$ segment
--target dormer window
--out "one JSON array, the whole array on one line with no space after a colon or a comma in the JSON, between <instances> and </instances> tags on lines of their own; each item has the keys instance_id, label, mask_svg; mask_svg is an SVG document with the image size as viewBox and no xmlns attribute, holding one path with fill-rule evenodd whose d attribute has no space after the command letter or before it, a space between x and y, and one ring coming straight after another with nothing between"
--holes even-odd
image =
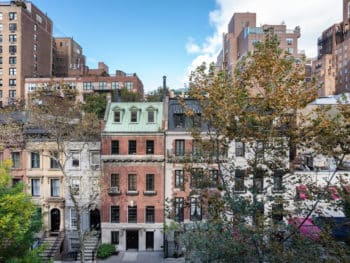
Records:
<instances>
[{"instance_id":1,"label":"dormer window","mask_svg":"<svg viewBox=\"0 0 350 263\"><path fill-rule=\"evenodd\" d=\"M114 111L114 122L120 122L121 120L121 112L120 111L116 111L115 113Z\"/></svg>"},{"instance_id":2,"label":"dormer window","mask_svg":"<svg viewBox=\"0 0 350 263\"><path fill-rule=\"evenodd\" d=\"M154 121L154 111L148 111L148 123L153 123Z\"/></svg>"},{"instance_id":3,"label":"dormer window","mask_svg":"<svg viewBox=\"0 0 350 263\"><path fill-rule=\"evenodd\" d=\"M133 123L137 123L138 121L138 116L139 118L138 113L139 109L135 107L131 107L133 108L130 108L130 122Z\"/></svg>"},{"instance_id":4,"label":"dormer window","mask_svg":"<svg viewBox=\"0 0 350 263\"><path fill-rule=\"evenodd\" d=\"M147 122L150 123L154 123L156 118L155 116L157 109L152 106L151 106L146 109L147 111Z\"/></svg>"},{"instance_id":5,"label":"dormer window","mask_svg":"<svg viewBox=\"0 0 350 263\"><path fill-rule=\"evenodd\" d=\"M131 120L129 121L133 122L137 122L137 111L131 111Z\"/></svg>"},{"instance_id":6,"label":"dormer window","mask_svg":"<svg viewBox=\"0 0 350 263\"><path fill-rule=\"evenodd\" d=\"M114 111L113 118L113 122L117 123L121 123L122 121L124 110L124 109L118 107L114 107L116 108L113 108L113 113Z\"/></svg>"}]
</instances>

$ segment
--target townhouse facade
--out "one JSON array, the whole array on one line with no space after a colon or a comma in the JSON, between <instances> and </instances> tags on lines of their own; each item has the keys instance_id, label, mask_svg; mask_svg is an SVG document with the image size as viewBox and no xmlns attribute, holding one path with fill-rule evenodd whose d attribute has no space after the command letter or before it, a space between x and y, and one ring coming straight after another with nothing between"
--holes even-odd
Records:
<instances>
[{"instance_id":1,"label":"townhouse facade","mask_svg":"<svg viewBox=\"0 0 350 263\"><path fill-rule=\"evenodd\" d=\"M103 173L101 192L101 219L102 243L111 243L116 245L120 251L132 249L141 250L162 250L163 242L164 198L164 119L163 103L159 102L129 103L112 103L108 105L105 117L105 126L102 133L101 154Z\"/></svg>"}]
</instances>

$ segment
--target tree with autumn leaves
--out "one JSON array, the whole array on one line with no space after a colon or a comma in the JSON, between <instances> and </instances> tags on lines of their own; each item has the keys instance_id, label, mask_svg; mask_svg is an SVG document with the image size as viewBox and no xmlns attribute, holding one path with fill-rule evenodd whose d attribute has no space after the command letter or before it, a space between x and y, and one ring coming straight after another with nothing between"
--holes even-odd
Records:
<instances>
[{"instance_id":1,"label":"tree with autumn leaves","mask_svg":"<svg viewBox=\"0 0 350 263\"><path fill-rule=\"evenodd\" d=\"M277 36L268 31L265 42L256 43L254 51L241 58L233 75L218 70L212 65L208 68L204 64L191 74L189 96L199 101L202 110L201 119L208 124L208 132L204 134L194 127L191 132L195 140L205 148L208 141L220 148L229 149L228 158L223 162L218 152L216 160L219 171L218 183L221 193L210 194L205 184L201 191L202 204L206 214L206 220L185 227L181 239L186 251L186 255L190 260L199 259L204 262L309 262L334 259L336 263L344 260L344 247L335 241L326 230L318 233L317 238L301 234L302 226L315 214L321 195L315 195L313 204L304 209L302 202L295 201L295 186L301 178L295 175L292 164L297 152L306 147L318 153L337 158L337 168L342 164L343 157L348 155L349 126L346 120L346 111L341 111L336 115L338 119L331 123L328 132L324 132L320 125L325 125L326 114L315 111L312 118L304 112L305 107L316 98L315 82L306 80L303 59L295 58L280 48ZM288 224L280 218L288 218L292 221L292 215L297 212L306 215L302 224ZM333 139L338 135L345 139L339 143ZM342 151L342 157L333 154L327 147L338 153ZM194 116L193 112L187 108L187 115ZM329 186L334 176L325 183ZM348 110L349 106L344 104L343 108ZM194 166L193 162L187 166Z\"/></svg>"}]
</instances>

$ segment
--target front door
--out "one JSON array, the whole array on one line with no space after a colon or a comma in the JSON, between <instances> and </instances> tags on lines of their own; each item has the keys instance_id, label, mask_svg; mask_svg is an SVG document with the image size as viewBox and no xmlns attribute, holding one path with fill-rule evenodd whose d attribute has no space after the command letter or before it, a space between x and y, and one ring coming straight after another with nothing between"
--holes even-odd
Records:
<instances>
[{"instance_id":1,"label":"front door","mask_svg":"<svg viewBox=\"0 0 350 263\"><path fill-rule=\"evenodd\" d=\"M146 249L152 249L153 251L154 247L154 233L153 231L151 232L146 232Z\"/></svg>"},{"instance_id":2,"label":"front door","mask_svg":"<svg viewBox=\"0 0 350 263\"><path fill-rule=\"evenodd\" d=\"M98 209L95 209L90 211L90 230L100 230L100 213Z\"/></svg>"},{"instance_id":3,"label":"front door","mask_svg":"<svg viewBox=\"0 0 350 263\"><path fill-rule=\"evenodd\" d=\"M138 231L136 230L130 230L126 231L126 249L138 249Z\"/></svg>"},{"instance_id":4,"label":"front door","mask_svg":"<svg viewBox=\"0 0 350 263\"><path fill-rule=\"evenodd\" d=\"M60 229L60 213L59 209L55 208L51 210L51 231L56 232L58 232Z\"/></svg>"}]
</instances>

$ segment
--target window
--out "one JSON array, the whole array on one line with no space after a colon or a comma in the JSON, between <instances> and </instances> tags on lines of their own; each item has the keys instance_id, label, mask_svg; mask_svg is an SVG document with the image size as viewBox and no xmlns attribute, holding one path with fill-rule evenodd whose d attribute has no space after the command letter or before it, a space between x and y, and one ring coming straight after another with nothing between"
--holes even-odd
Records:
<instances>
[{"instance_id":1,"label":"window","mask_svg":"<svg viewBox=\"0 0 350 263\"><path fill-rule=\"evenodd\" d=\"M258 170L254 176L253 181L253 191L257 193L262 193L264 189L264 171L262 170Z\"/></svg>"},{"instance_id":2,"label":"window","mask_svg":"<svg viewBox=\"0 0 350 263\"><path fill-rule=\"evenodd\" d=\"M16 31L17 29L17 24L15 23L10 23L9 26L9 30L12 31Z\"/></svg>"},{"instance_id":3,"label":"window","mask_svg":"<svg viewBox=\"0 0 350 263\"><path fill-rule=\"evenodd\" d=\"M111 174L110 186L116 188L118 188L118 192L119 190L119 174Z\"/></svg>"},{"instance_id":4,"label":"window","mask_svg":"<svg viewBox=\"0 0 350 263\"><path fill-rule=\"evenodd\" d=\"M9 52L12 54L16 53L17 49L17 47L13 45L10 45L9 48Z\"/></svg>"},{"instance_id":5,"label":"window","mask_svg":"<svg viewBox=\"0 0 350 263\"><path fill-rule=\"evenodd\" d=\"M4 42L3 41L3 37L4 36L0 35L0 43Z\"/></svg>"},{"instance_id":6,"label":"window","mask_svg":"<svg viewBox=\"0 0 350 263\"><path fill-rule=\"evenodd\" d=\"M74 208L70 208L70 221L71 229L77 229L77 213L75 209Z\"/></svg>"},{"instance_id":7,"label":"window","mask_svg":"<svg viewBox=\"0 0 350 263\"><path fill-rule=\"evenodd\" d=\"M193 128L200 128L201 126L201 114L199 113L195 113L191 119L192 124L191 122Z\"/></svg>"},{"instance_id":8,"label":"window","mask_svg":"<svg viewBox=\"0 0 350 263\"><path fill-rule=\"evenodd\" d=\"M131 113L131 117L130 121L134 123L137 122L137 111L136 110L132 110Z\"/></svg>"},{"instance_id":9,"label":"window","mask_svg":"<svg viewBox=\"0 0 350 263\"><path fill-rule=\"evenodd\" d=\"M71 153L72 157L72 167L74 168L78 168L80 164L80 156L78 152L73 152Z\"/></svg>"},{"instance_id":10,"label":"window","mask_svg":"<svg viewBox=\"0 0 350 263\"><path fill-rule=\"evenodd\" d=\"M200 199L199 197L191 197L190 200L190 220L194 221L199 220L203 219L202 218L201 210Z\"/></svg>"},{"instance_id":11,"label":"window","mask_svg":"<svg viewBox=\"0 0 350 263\"><path fill-rule=\"evenodd\" d=\"M12 42L12 43L17 41L17 35L13 34L10 34L9 37L9 41Z\"/></svg>"},{"instance_id":12,"label":"window","mask_svg":"<svg viewBox=\"0 0 350 263\"><path fill-rule=\"evenodd\" d=\"M0 98L4 97L3 96L3 92L4 91L0 90Z\"/></svg>"},{"instance_id":13,"label":"window","mask_svg":"<svg viewBox=\"0 0 350 263\"><path fill-rule=\"evenodd\" d=\"M120 207L118 206L111 206L111 223L119 223L120 221Z\"/></svg>"},{"instance_id":14,"label":"window","mask_svg":"<svg viewBox=\"0 0 350 263\"><path fill-rule=\"evenodd\" d=\"M33 29L34 27L34 31L37 31L37 25L35 23Z\"/></svg>"},{"instance_id":15,"label":"window","mask_svg":"<svg viewBox=\"0 0 350 263\"><path fill-rule=\"evenodd\" d=\"M146 174L146 191L154 191L154 174Z\"/></svg>"},{"instance_id":16,"label":"window","mask_svg":"<svg viewBox=\"0 0 350 263\"><path fill-rule=\"evenodd\" d=\"M111 244L118 245L119 245L119 231L111 231Z\"/></svg>"},{"instance_id":17,"label":"window","mask_svg":"<svg viewBox=\"0 0 350 263\"><path fill-rule=\"evenodd\" d=\"M283 204L277 203L278 204L273 204L272 207L272 214L271 212L272 219L274 223L277 223L283 220L283 216L284 212L283 208Z\"/></svg>"},{"instance_id":18,"label":"window","mask_svg":"<svg viewBox=\"0 0 350 263\"><path fill-rule=\"evenodd\" d=\"M146 212L145 210L146 215L145 217L146 219L146 223L154 223L155 221L155 207L153 206L146 206Z\"/></svg>"},{"instance_id":19,"label":"window","mask_svg":"<svg viewBox=\"0 0 350 263\"><path fill-rule=\"evenodd\" d=\"M36 43L37 39L37 35L35 33L33 36L33 39Z\"/></svg>"},{"instance_id":20,"label":"window","mask_svg":"<svg viewBox=\"0 0 350 263\"><path fill-rule=\"evenodd\" d=\"M245 146L244 142L242 142L238 140L236 140L235 143L235 153L236 157L244 157L245 155Z\"/></svg>"},{"instance_id":21,"label":"window","mask_svg":"<svg viewBox=\"0 0 350 263\"><path fill-rule=\"evenodd\" d=\"M120 89L119 82L111 82L111 88L114 89Z\"/></svg>"},{"instance_id":22,"label":"window","mask_svg":"<svg viewBox=\"0 0 350 263\"><path fill-rule=\"evenodd\" d=\"M286 48L287 53L292 54L293 54L294 51L293 48Z\"/></svg>"},{"instance_id":23,"label":"window","mask_svg":"<svg viewBox=\"0 0 350 263\"><path fill-rule=\"evenodd\" d=\"M3 81L4 80L0 79L0 86L3 86Z\"/></svg>"},{"instance_id":24,"label":"window","mask_svg":"<svg viewBox=\"0 0 350 263\"><path fill-rule=\"evenodd\" d=\"M192 168L191 171L191 187L194 188L200 188L201 186L203 175L203 169L201 168Z\"/></svg>"},{"instance_id":25,"label":"window","mask_svg":"<svg viewBox=\"0 0 350 263\"><path fill-rule=\"evenodd\" d=\"M179 222L183 222L184 220L184 198L180 197L176 197L175 200L175 217L175 221Z\"/></svg>"},{"instance_id":26,"label":"window","mask_svg":"<svg viewBox=\"0 0 350 263\"><path fill-rule=\"evenodd\" d=\"M261 141L257 141L256 150L256 157L259 158L263 158L264 156L264 143Z\"/></svg>"},{"instance_id":27,"label":"window","mask_svg":"<svg viewBox=\"0 0 350 263\"><path fill-rule=\"evenodd\" d=\"M287 45L292 45L293 43L293 38L286 38L286 41Z\"/></svg>"},{"instance_id":28,"label":"window","mask_svg":"<svg viewBox=\"0 0 350 263\"><path fill-rule=\"evenodd\" d=\"M129 140L128 143L128 154L136 154L136 140Z\"/></svg>"},{"instance_id":29,"label":"window","mask_svg":"<svg viewBox=\"0 0 350 263\"><path fill-rule=\"evenodd\" d=\"M3 59L4 58L0 57L0 64L3 64Z\"/></svg>"},{"instance_id":30,"label":"window","mask_svg":"<svg viewBox=\"0 0 350 263\"><path fill-rule=\"evenodd\" d=\"M35 51L37 51L37 46L38 45L34 44L33 49Z\"/></svg>"},{"instance_id":31,"label":"window","mask_svg":"<svg viewBox=\"0 0 350 263\"><path fill-rule=\"evenodd\" d=\"M20 162L20 153L18 152L12 152L12 161L13 165L12 168L19 168L21 167Z\"/></svg>"},{"instance_id":32,"label":"window","mask_svg":"<svg viewBox=\"0 0 350 263\"><path fill-rule=\"evenodd\" d=\"M83 82L83 90L91 90L92 88L92 83L90 82Z\"/></svg>"},{"instance_id":33,"label":"window","mask_svg":"<svg viewBox=\"0 0 350 263\"><path fill-rule=\"evenodd\" d=\"M71 184L71 193L74 195L79 195L80 185L80 180L76 179L72 179Z\"/></svg>"},{"instance_id":34,"label":"window","mask_svg":"<svg viewBox=\"0 0 350 263\"><path fill-rule=\"evenodd\" d=\"M146 143L146 154L154 154L154 141L152 140L147 140Z\"/></svg>"},{"instance_id":35,"label":"window","mask_svg":"<svg viewBox=\"0 0 350 263\"><path fill-rule=\"evenodd\" d=\"M136 174L129 174L128 177L128 191L137 191L137 178Z\"/></svg>"},{"instance_id":36,"label":"window","mask_svg":"<svg viewBox=\"0 0 350 263\"><path fill-rule=\"evenodd\" d=\"M246 188L245 190L245 170L236 169L235 172L235 178L234 191L237 192L245 192Z\"/></svg>"},{"instance_id":37,"label":"window","mask_svg":"<svg viewBox=\"0 0 350 263\"><path fill-rule=\"evenodd\" d=\"M124 85L124 87L128 89L130 91L134 90L133 89L133 82L125 82Z\"/></svg>"},{"instance_id":38,"label":"window","mask_svg":"<svg viewBox=\"0 0 350 263\"><path fill-rule=\"evenodd\" d=\"M16 20L17 18L17 13L15 12L10 12L9 15L9 20Z\"/></svg>"},{"instance_id":39,"label":"window","mask_svg":"<svg viewBox=\"0 0 350 263\"><path fill-rule=\"evenodd\" d=\"M179 188L183 189L184 187L184 174L183 170L175 170L175 188Z\"/></svg>"},{"instance_id":40,"label":"window","mask_svg":"<svg viewBox=\"0 0 350 263\"><path fill-rule=\"evenodd\" d=\"M184 128L185 126L185 115L182 113L177 113L173 115L174 119L174 124L175 128Z\"/></svg>"},{"instance_id":41,"label":"window","mask_svg":"<svg viewBox=\"0 0 350 263\"><path fill-rule=\"evenodd\" d=\"M119 153L119 141L117 140L112 140L111 143L111 154L114 155L118 155Z\"/></svg>"},{"instance_id":42,"label":"window","mask_svg":"<svg viewBox=\"0 0 350 263\"><path fill-rule=\"evenodd\" d=\"M16 86L16 79L9 79L9 86Z\"/></svg>"},{"instance_id":43,"label":"window","mask_svg":"<svg viewBox=\"0 0 350 263\"><path fill-rule=\"evenodd\" d=\"M0 24L0 31L4 30L3 29L3 24Z\"/></svg>"},{"instance_id":44,"label":"window","mask_svg":"<svg viewBox=\"0 0 350 263\"><path fill-rule=\"evenodd\" d=\"M178 156L184 156L185 154L185 141L183 140L175 140L175 155Z\"/></svg>"},{"instance_id":45,"label":"window","mask_svg":"<svg viewBox=\"0 0 350 263\"><path fill-rule=\"evenodd\" d=\"M137 206L128 206L128 223L137 223Z\"/></svg>"},{"instance_id":46,"label":"window","mask_svg":"<svg viewBox=\"0 0 350 263\"><path fill-rule=\"evenodd\" d=\"M31 190L32 196L40 196L40 179L31 179Z\"/></svg>"},{"instance_id":47,"label":"window","mask_svg":"<svg viewBox=\"0 0 350 263\"><path fill-rule=\"evenodd\" d=\"M59 165L58 160L59 156L58 152L51 152L50 155L51 153L52 157L50 157L50 168L53 169L58 169L59 167Z\"/></svg>"},{"instance_id":48,"label":"window","mask_svg":"<svg viewBox=\"0 0 350 263\"><path fill-rule=\"evenodd\" d=\"M16 96L16 90L9 90L9 97L11 98L15 98Z\"/></svg>"},{"instance_id":49,"label":"window","mask_svg":"<svg viewBox=\"0 0 350 263\"><path fill-rule=\"evenodd\" d=\"M100 153L97 151L91 151L90 154L90 163L93 169L95 169L99 168L100 162Z\"/></svg>"},{"instance_id":50,"label":"window","mask_svg":"<svg viewBox=\"0 0 350 263\"><path fill-rule=\"evenodd\" d=\"M31 155L31 168L40 168L40 156L38 152L32 152Z\"/></svg>"},{"instance_id":51,"label":"window","mask_svg":"<svg viewBox=\"0 0 350 263\"><path fill-rule=\"evenodd\" d=\"M4 19L3 18L3 14L4 13L0 12L0 20Z\"/></svg>"},{"instance_id":52,"label":"window","mask_svg":"<svg viewBox=\"0 0 350 263\"><path fill-rule=\"evenodd\" d=\"M155 113L154 111L150 110L148 112L148 123L154 123L155 119L154 117Z\"/></svg>"},{"instance_id":53,"label":"window","mask_svg":"<svg viewBox=\"0 0 350 263\"><path fill-rule=\"evenodd\" d=\"M202 153L202 149L201 144L199 140L192 140L192 155L198 157L202 156L203 155Z\"/></svg>"},{"instance_id":54,"label":"window","mask_svg":"<svg viewBox=\"0 0 350 263\"><path fill-rule=\"evenodd\" d=\"M114 114L114 122L119 122L117 123L121 122L121 112L119 111L115 111Z\"/></svg>"},{"instance_id":55,"label":"window","mask_svg":"<svg viewBox=\"0 0 350 263\"><path fill-rule=\"evenodd\" d=\"M99 88L102 89L106 89L107 87L107 83L105 82L99 82Z\"/></svg>"},{"instance_id":56,"label":"window","mask_svg":"<svg viewBox=\"0 0 350 263\"><path fill-rule=\"evenodd\" d=\"M283 177L284 173L283 170L278 170L274 172L273 179L273 191L282 191L283 189Z\"/></svg>"},{"instance_id":57,"label":"window","mask_svg":"<svg viewBox=\"0 0 350 263\"><path fill-rule=\"evenodd\" d=\"M59 179L51 179L51 196L54 197L58 197L60 193L60 184Z\"/></svg>"},{"instance_id":58,"label":"window","mask_svg":"<svg viewBox=\"0 0 350 263\"><path fill-rule=\"evenodd\" d=\"M15 76L16 74L16 68L9 68L9 75L11 76Z\"/></svg>"},{"instance_id":59,"label":"window","mask_svg":"<svg viewBox=\"0 0 350 263\"><path fill-rule=\"evenodd\" d=\"M212 170L210 170L210 187L216 187L218 184L219 177L217 176L219 175L218 170L214 169Z\"/></svg>"}]
</instances>

